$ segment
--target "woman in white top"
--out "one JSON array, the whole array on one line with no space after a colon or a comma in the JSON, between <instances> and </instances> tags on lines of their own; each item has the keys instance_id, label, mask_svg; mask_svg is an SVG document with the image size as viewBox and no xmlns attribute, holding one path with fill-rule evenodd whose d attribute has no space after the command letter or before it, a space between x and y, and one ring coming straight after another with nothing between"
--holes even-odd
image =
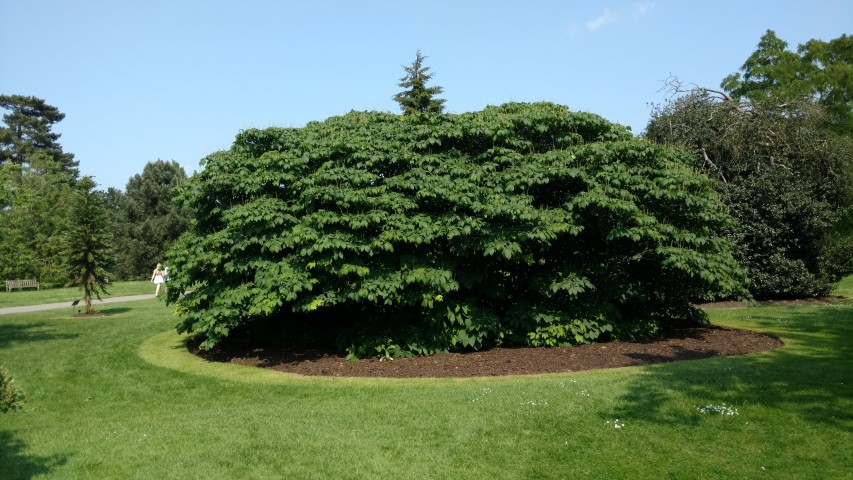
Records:
<instances>
[{"instance_id":1,"label":"woman in white top","mask_svg":"<svg viewBox=\"0 0 853 480\"><path fill-rule=\"evenodd\" d=\"M165 274L161 269L161 265L162 264L158 263L152 274L151 281L156 285L155 296L159 296L160 286L165 283Z\"/></svg>"}]
</instances>

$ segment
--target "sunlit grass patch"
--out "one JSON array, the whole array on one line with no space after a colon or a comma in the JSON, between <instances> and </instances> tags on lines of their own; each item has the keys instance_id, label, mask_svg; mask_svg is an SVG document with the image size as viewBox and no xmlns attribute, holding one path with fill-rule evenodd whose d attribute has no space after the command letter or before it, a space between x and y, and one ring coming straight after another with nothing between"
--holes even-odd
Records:
<instances>
[{"instance_id":1,"label":"sunlit grass patch","mask_svg":"<svg viewBox=\"0 0 853 480\"><path fill-rule=\"evenodd\" d=\"M786 343L783 348L757 354L618 369L532 376L461 379L379 379L302 377L236 365L207 362L188 353L173 327L178 321L161 301L109 305L121 312L101 318L73 318L65 311L0 316L0 364L11 370L30 398L21 410L0 416L0 463L7 478L387 478L390 473L405 478L844 478L853 462L849 446L853 429L853 392L851 388L853 301L802 307L755 307L708 310L714 323L774 333ZM738 415L722 414L725 407Z\"/></svg>"}]
</instances>

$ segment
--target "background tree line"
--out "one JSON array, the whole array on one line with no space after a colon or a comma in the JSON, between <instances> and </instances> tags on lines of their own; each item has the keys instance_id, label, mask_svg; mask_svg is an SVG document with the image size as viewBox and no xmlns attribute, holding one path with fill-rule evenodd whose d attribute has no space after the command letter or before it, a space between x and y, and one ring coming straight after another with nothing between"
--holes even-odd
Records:
<instances>
[{"instance_id":1,"label":"background tree line","mask_svg":"<svg viewBox=\"0 0 853 480\"><path fill-rule=\"evenodd\" d=\"M673 97L654 110L643 136L646 140L682 147L694 156L693 168L709 177L737 223L721 233L737 243L736 258L748 271L750 293L757 298L824 295L840 277L853 272L853 166L853 100L853 39L846 35L828 41L812 40L793 51L769 29L739 72L724 78L720 89L684 85L674 78L670 85ZM99 191L79 176L78 161L59 144L59 135L51 130L65 115L40 98L0 94L0 106L5 112L0 133L0 276L6 278L36 278L48 285L64 284L70 279L67 264L71 228L82 220L71 212L80 191L88 191L98 200L93 204L107 212L104 222L111 249L104 267L110 279L145 278L188 224L188 209L172 200L173 189L187 178L178 163L159 160L147 164L142 172L129 180L125 190ZM394 96L405 116L440 115L445 100L434 97L444 90L427 84L433 77L419 52L399 84L405 90Z\"/></svg>"},{"instance_id":2,"label":"background tree line","mask_svg":"<svg viewBox=\"0 0 853 480\"><path fill-rule=\"evenodd\" d=\"M187 178L183 168L175 162L158 160L147 164L142 173L129 179L125 192L112 188L99 192L91 178L81 177L73 154L65 152L58 141L60 136L51 129L65 117L57 108L36 97L15 95L0 95L0 107L6 111L0 131L0 260L0 276L4 279L33 278L45 285L64 285L74 281L85 282L79 273L81 259L90 259L92 271L97 270L102 279L119 280L144 278L158 261L162 261L169 246L186 228L189 215L172 201L172 189ZM84 257L78 255L85 250L91 254ZM101 246L89 251L95 243Z\"/></svg>"},{"instance_id":3,"label":"background tree line","mask_svg":"<svg viewBox=\"0 0 853 480\"><path fill-rule=\"evenodd\" d=\"M724 79L720 90L682 84L678 79L669 79L673 99L655 110L644 134L648 140L681 146L694 154L694 168L715 180L716 188L738 224L725 232L738 244L737 259L748 271L750 291L755 298L783 298L827 295L842 277L853 272L853 96L853 38L845 35L827 42L813 40L799 46L796 53L787 49L787 43L768 30L739 72Z\"/></svg>"}]
</instances>

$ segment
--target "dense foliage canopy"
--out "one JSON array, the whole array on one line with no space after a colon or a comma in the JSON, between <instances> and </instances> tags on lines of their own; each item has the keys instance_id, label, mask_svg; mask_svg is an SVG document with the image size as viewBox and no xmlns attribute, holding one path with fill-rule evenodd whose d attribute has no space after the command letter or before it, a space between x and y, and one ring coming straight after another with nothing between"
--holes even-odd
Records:
<instances>
[{"instance_id":1,"label":"dense foliage canopy","mask_svg":"<svg viewBox=\"0 0 853 480\"><path fill-rule=\"evenodd\" d=\"M204 170L182 185L180 198L196 213L189 230L168 254L171 280L168 295L184 319L177 329L201 334L208 349L242 326L265 320L285 328L291 324L326 325L340 333L339 345L355 355L400 355L508 344L551 345L588 342L607 332L619 338L648 333L670 322L697 318L690 300L741 294L742 275L731 254L729 241L713 236L731 221L707 178L690 171L691 157L677 150L634 139L624 127L550 103L510 104L461 115L397 115L375 112L355 112L297 128L242 131L230 149L207 157Z\"/></svg>"},{"instance_id":2,"label":"dense foliage canopy","mask_svg":"<svg viewBox=\"0 0 853 480\"><path fill-rule=\"evenodd\" d=\"M189 214L173 201L175 187L187 179L184 169L175 161L157 160L146 164L141 174L135 175L129 179L124 192L112 189L107 192L111 222L111 228L116 249L115 264L112 270L117 278L126 279L149 278L155 265L163 261L167 250L187 227Z\"/></svg>"},{"instance_id":3,"label":"dense foliage canopy","mask_svg":"<svg viewBox=\"0 0 853 480\"><path fill-rule=\"evenodd\" d=\"M98 253L109 263L98 265L104 282L106 271L110 272L109 280L141 278L149 274L154 265L163 259L166 249L186 228L188 214L171 202L174 187L187 178L183 168L174 161L149 162L142 172L129 180L126 192L110 188L106 193L95 191L91 179L79 179L78 164L73 154L64 152L58 141L61 136L51 130L54 125L64 119L65 115L42 99L17 95L0 95L0 107L6 110L0 130L0 260L0 277L36 279L44 286L64 285L70 281L81 286L83 281L75 272L69 277L69 263L82 259L70 254L69 237L75 233L75 248L83 248L84 228L93 227L92 220L102 221L102 214L106 214L110 240L102 244ZM75 210L80 202L80 192L88 192L91 201L85 214Z\"/></svg>"},{"instance_id":4,"label":"dense foliage canopy","mask_svg":"<svg viewBox=\"0 0 853 480\"><path fill-rule=\"evenodd\" d=\"M58 141L60 135L52 131L52 126L64 118L64 114L41 99L17 95L0 95L0 107L7 111L3 116L3 124L0 128L0 260L0 277L7 279L22 278L37 279L44 285L57 285L66 283L63 254L63 233L68 227L69 216L67 210L78 175L77 164L72 154L64 152Z\"/></svg>"},{"instance_id":5,"label":"dense foliage canopy","mask_svg":"<svg viewBox=\"0 0 853 480\"><path fill-rule=\"evenodd\" d=\"M677 96L653 113L645 134L646 138L665 144L684 147L694 155L694 167L716 180L716 187L739 225L728 234L738 243L737 259L748 271L751 294L757 298L784 298L827 295L842 277L853 272L853 142L851 130L845 126L851 115L849 76L851 72L850 37L843 36L829 42L811 41L799 47L799 54L786 50L787 44L768 31L761 39L757 50L746 61L740 74L731 75L723 81L724 92L703 88L679 89L680 84L673 82Z\"/></svg>"},{"instance_id":6,"label":"dense foliage canopy","mask_svg":"<svg viewBox=\"0 0 853 480\"><path fill-rule=\"evenodd\" d=\"M741 72L730 75L723 80L722 87L734 97L760 101L771 100L778 104L793 100L813 100L823 108L827 115L824 123L837 133L853 135L853 36L843 35L829 41L813 39L799 46L796 52L790 51L786 42L778 38L773 30L768 30L761 38L756 49L741 67Z\"/></svg>"}]
</instances>

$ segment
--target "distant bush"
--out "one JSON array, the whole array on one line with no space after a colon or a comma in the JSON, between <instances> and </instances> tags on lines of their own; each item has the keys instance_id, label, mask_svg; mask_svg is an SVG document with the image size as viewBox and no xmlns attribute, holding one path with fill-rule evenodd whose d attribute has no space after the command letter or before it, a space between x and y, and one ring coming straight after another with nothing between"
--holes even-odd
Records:
<instances>
[{"instance_id":1,"label":"distant bush","mask_svg":"<svg viewBox=\"0 0 853 480\"><path fill-rule=\"evenodd\" d=\"M398 356L487 347L495 344L556 345L592 342L604 334L619 338L648 334L672 322L697 320L701 315L691 306L691 300L742 294L743 275L734 261L731 242L713 235L731 223L708 178L691 172L691 159L682 151L634 139L628 130L589 113L574 113L557 104L510 104L465 114L396 115L376 112L355 112L297 128L242 131L230 150L208 156L204 169L180 187L180 199L196 216L168 256L171 279L168 297L184 318L177 330L202 335L202 348L210 348L233 331L258 322L334 326L340 346L356 356Z\"/></svg>"},{"instance_id":2,"label":"distant bush","mask_svg":"<svg viewBox=\"0 0 853 480\"><path fill-rule=\"evenodd\" d=\"M4 368L0 366L0 412L5 413L11 410L16 410L20 409L22 404L26 401L26 396L24 392L14 384L14 380L9 372Z\"/></svg>"},{"instance_id":3,"label":"distant bush","mask_svg":"<svg viewBox=\"0 0 853 480\"><path fill-rule=\"evenodd\" d=\"M827 295L843 277L853 273L851 220L853 213L853 140L821 128L826 117L822 108L809 101L793 100L780 104L774 101L744 101L716 96L704 91L695 91L668 103L654 112L645 133L647 139L669 145L678 145L692 152L695 169L702 171L715 180L715 189L736 220L736 226L727 232L737 245L736 258L748 273L750 294L757 299L816 297Z\"/></svg>"}]
</instances>

